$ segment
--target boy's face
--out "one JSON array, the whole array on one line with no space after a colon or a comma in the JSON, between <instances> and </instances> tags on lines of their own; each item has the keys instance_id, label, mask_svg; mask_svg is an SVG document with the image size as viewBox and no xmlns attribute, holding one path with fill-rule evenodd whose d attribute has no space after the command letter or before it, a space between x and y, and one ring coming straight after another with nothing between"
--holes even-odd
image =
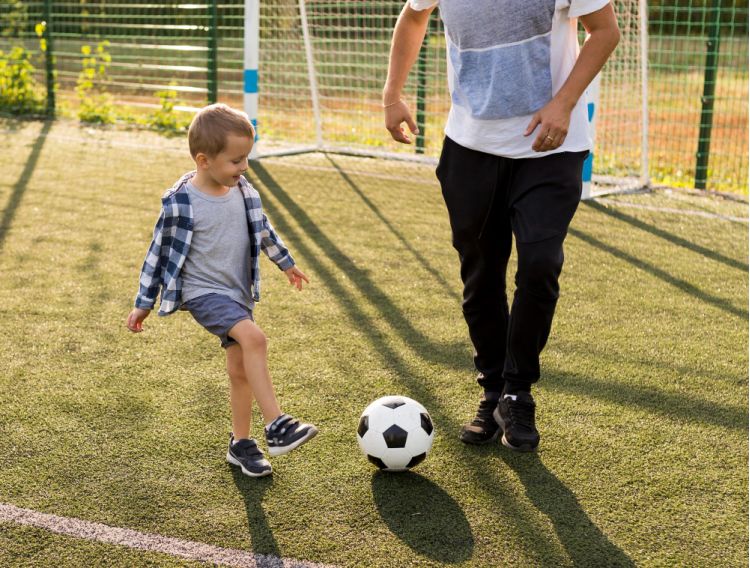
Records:
<instances>
[{"instance_id":1,"label":"boy's face","mask_svg":"<svg viewBox=\"0 0 750 568\"><path fill-rule=\"evenodd\" d=\"M214 181L224 186L231 187L238 183L240 176L248 169L248 156L253 146L253 142L251 138L235 134L228 134L224 150L212 158L200 153L196 158L198 166L204 168Z\"/></svg>"}]
</instances>

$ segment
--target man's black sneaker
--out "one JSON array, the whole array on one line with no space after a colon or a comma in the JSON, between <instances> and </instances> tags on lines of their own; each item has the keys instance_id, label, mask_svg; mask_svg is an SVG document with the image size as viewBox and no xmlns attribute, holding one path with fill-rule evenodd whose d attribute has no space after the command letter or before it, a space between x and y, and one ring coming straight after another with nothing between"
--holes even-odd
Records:
<instances>
[{"instance_id":1,"label":"man's black sneaker","mask_svg":"<svg viewBox=\"0 0 750 568\"><path fill-rule=\"evenodd\" d=\"M240 466L243 474L252 477L262 477L272 474L272 469L271 464L266 460L262 451L258 448L257 443L254 439L241 439L234 443L234 437L232 433L226 458L228 462L234 465Z\"/></svg>"},{"instance_id":2,"label":"man's black sneaker","mask_svg":"<svg viewBox=\"0 0 750 568\"><path fill-rule=\"evenodd\" d=\"M468 444L485 444L493 442L497 439L500 430L498 424L493 417L493 412L498 404L497 400L493 400L481 399L476 415L473 420L462 427L460 434L461 441Z\"/></svg>"},{"instance_id":3,"label":"man's black sneaker","mask_svg":"<svg viewBox=\"0 0 750 568\"><path fill-rule=\"evenodd\" d=\"M493 415L503 432L502 441L503 445L513 450L529 452L535 450L539 443L539 434L535 426L535 402L530 393L521 392L515 395L509 394L504 394L498 404Z\"/></svg>"},{"instance_id":4,"label":"man's black sneaker","mask_svg":"<svg viewBox=\"0 0 750 568\"><path fill-rule=\"evenodd\" d=\"M301 423L289 415L283 414L274 420L265 431L269 454L275 456L286 454L314 437L318 432L317 428L310 424Z\"/></svg>"}]
</instances>

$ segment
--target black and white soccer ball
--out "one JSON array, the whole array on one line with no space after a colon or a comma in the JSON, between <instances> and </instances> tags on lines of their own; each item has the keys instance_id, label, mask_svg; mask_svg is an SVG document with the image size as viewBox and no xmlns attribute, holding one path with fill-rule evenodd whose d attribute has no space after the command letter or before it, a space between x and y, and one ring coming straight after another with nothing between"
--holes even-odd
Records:
<instances>
[{"instance_id":1,"label":"black and white soccer ball","mask_svg":"<svg viewBox=\"0 0 750 568\"><path fill-rule=\"evenodd\" d=\"M425 459L431 448L434 437L434 427L428 412L421 404L410 398L402 396L386 396L373 401L362 413L357 431L357 441L362 451L371 463L386 471L403 471L414 467Z\"/></svg>"}]
</instances>

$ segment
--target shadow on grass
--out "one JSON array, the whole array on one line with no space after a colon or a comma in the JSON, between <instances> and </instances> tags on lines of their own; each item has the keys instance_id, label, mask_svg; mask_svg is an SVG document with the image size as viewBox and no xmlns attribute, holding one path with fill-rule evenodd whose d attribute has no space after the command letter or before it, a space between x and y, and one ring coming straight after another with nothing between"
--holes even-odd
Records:
<instances>
[{"instance_id":1,"label":"shadow on grass","mask_svg":"<svg viewBox=\"0 0 750 568\"><path fill-rule=\"evenodd\" d=\"M718 252L694 243L636 218L632 216L612 208L607 207L593 200L588 200L583 202L584 205L618 220L622 221L634 227L649 233L674 244L735 269L742 271L748 271L748 264L726 256Z\"/></svg>"},{"instance_id":2,"label":"shadow on grass","mask_svg":"<svg viewBox=\"0 0 750 568\"><path fill-rule=\"evenodd\" d=\"M576 497L556 476L545 467L537 453L521 454L503 450L498 453L507 466L515 471L525 488L527 496L533 505L551 521L559 541L565 549L574 566L634 567L635 563L621 550L611 542L591 520L583 510ZM547 538L544 534L539 538Z\"/></svg>"},{"instance_id":3,"label":"shadow on grass","mask_svg":"<svg viewBox=\"0 0 750 568\"><path fill-rule=\"evenodd\" d=\"M640 409L659 415L663 415L684 422L691 422L699 424L708 424L734 430L748 430L748 417L747 408L732 407L703 399L682 394L664 392L657 387L640 386L597 378L592 378L551 371L542 383L544 389L554 392L565 392L580 394L613 403Z\"/></svg>"},{"instance_id":4,"label":"shadow on grass","mask_svg":"<svg viewBox=\"0 0 750 568\"><path fill-rule=\"evenodd\" d=\"M43 126L34 143L23 170L18 179L12 188L10 197L4 207L4 211L0 220L0 250L2 250L6 237L26 189L36 167L38 161L48 133L53 125L52 121L45 121Z\"/></svg>"},{"instance_id":5,"label":"shadow on grass","mask_svg":"<svg viewBox=\"0 0 750 568\"><path fill-rule=\"evenodd\" d=\"M235 485L245 504L252 553L269 555L268 562L262 566L277 566L281 568L280 552L262 505L264 494L273 487L273 477L251 478L242 474L240 468L226 464L231 471Z\"/></svg>"},{"instance_id":6,"label":"shadow on grass","mask_svg":"<svg viewBox=\"0 0 750 568\"><path fill-rule=\"evenodd\" d=\"M679 360L663 360L660 356L642 352L628 344L620 344L614 349L610 343L601 345L593 342L579 343L572 339L561 340L559 336L555 340L555 349L569 357L582 358L588 358L592 357L612 363L622 369L624 361L629 365L637 365L643 368L660 369L668 371L674 378L699 378L711 381L729 382L744 385L747 381L747 377L743 376L741 372L716 369L705 369L696 364L692 365L681 364ZM663 357L669 357L668 353Z\"/></svg>"},{"instance_id":7,"label":"shadow on grass","mask_svg":"<svg viewBox=\"0 0 750 568\"><path fill-rule=\"evenodd\" d=\"M92 297L97 300L97 304L102 304L108 301L112 298L112 293L110 289L104 286L98 284L103 281L104 277L100 266L104 251L101 242L92 241L87 244L88 254L78 265L78 272L86 277L89 283L90 289L96 292L92 292Z\"/></svg>"},{"instance_id":8,"label":"shadow on grass","mask_svg":"<svg viewBox=\"0 0 750 568\"><path fill-rule=\"evenodd\" d=\"M442 286L446 293L458 302L462 301L459 295L455 293L451 284L447 282L441 273L432 266L426 258L417 250L412 245L365 194L351 178L328 153L326 157L346 183L375 215L402 244L417 260L427 272L429 272Z\"/></svg>"},{"instance_id":9,"label":"shadow on grass","mask_svg":"<svg viewBox=\"0 0 750 568\"><path fill-rule=\"evenodd\" d=\"M625 261L647 272L684 292L712 305L717 308L747 321L748 311L734 306L730 301L705 292L688 282L672 275L655 265L647 262L602 241L580 230L570 227L569 234L592 246L610 254L615 257Z\"/></svg>"},{"instance_id":10,"label":"shadow on grass","mask_svg":"<svg viewBox=\"0 0 750 568\"><path fill-rule=\"evenodd\" d=\"M3 112L0 112L0 130L8 132L15 132L19 130L28 123L34 121L34 122L38 119L31 119Z\"/></svg>"},{"instance_id":11,"label":"shadow on grass","mask_svg":"<svg viewBox=\"0 0 750 568\"><path fill-rule=\"evenodd\" d=\"M459 563L471 558L474 546L474 539L468 521L458 504L442 489L427 479L413 472L391 473L377 471L373 476L372 482L373 497L379 513L391 532L417 553L441 563Z\"/></svg>"},{"instance_id":12,"label":"shadow on grass","mask_svg":"<svg viewBox=\"0 0 750 568\"><path fill-rule=\"evenodd\" d=\"M374 279L368 272L355 264L314 222L277 182L263 165L256 161L250 164L250 171L260 182L281 204L291 216L299 222L305 232L305 238L298 237L294 241L295 247L305 258L307 263L312 266L336 298L346 298L350 295L339 282L335 273L320 260L320 256L308 246L307 242L315 242L336 265L340 271L344 272L362 293L379 311L381 316L412 350L425 360L443 365L450 368L463 370L469 367L465 341L448 345L438 344L415 328L402 311L375 283ZM342 304L355 324L362 329L370 329L372 334L379 333L370 319L356 306L356 302L348 301ZM278 225L282 234L292 235L296 232L285 222L283 213L271 202L266 201L264 207Z\"/></svg>"}]
</instances>

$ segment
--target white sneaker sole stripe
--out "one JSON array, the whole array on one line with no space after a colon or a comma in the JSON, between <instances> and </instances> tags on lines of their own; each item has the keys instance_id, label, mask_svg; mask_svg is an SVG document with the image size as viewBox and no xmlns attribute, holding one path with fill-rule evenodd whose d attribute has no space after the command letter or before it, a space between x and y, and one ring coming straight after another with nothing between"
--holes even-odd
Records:
<instances>
[{"instance_id":1,"label":"white sneaker sole stripe","mask_svg":"<svg viewBox=\"0 0 750 568\"><path fill-rule=\"evenodd\" d=\"M307 435L293 443L287 446L280 447L276 446L269 446L268 451L269 456L278 456L283 455L290 452L304 443L317 435L318 431L314 426L309 430Z\"/></svg>"},{"instance_id":2,"label":"white sneaker sole stripe","mask_svg":"<svg viewBox=\"0 0 750 568\"><path fill-rule=\"evenodd\" d=\"M260 473L255 473L248 470L243 466L241 462L232 456L230 452L228 451L226 456L226 460L231 464L237 466L241 468L243 474L252 477L262 477L270 475L272 473L272 469L270 469L266 472Z\"/></svg>"}]
</instances>

